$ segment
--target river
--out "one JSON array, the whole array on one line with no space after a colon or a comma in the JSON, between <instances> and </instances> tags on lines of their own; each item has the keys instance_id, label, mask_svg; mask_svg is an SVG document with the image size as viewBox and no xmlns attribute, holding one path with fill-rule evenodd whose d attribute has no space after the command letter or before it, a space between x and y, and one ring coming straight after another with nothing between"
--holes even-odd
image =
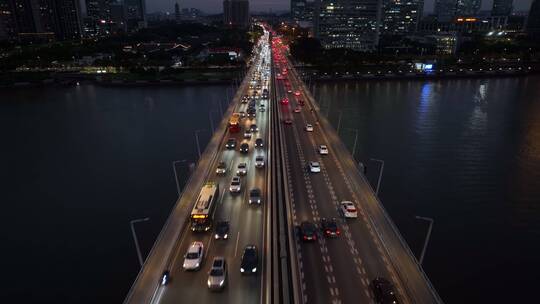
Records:
<instances>
[{"instance_id":1,"label":"river","mask_svg":"<svg viewBox=\"0 0 540 304\"><path fill-rule=\"evenodd\" d=\"M129 225L131 219L149 217L151 221L135 224L143 255L147 253L173 205L177 194L172 167L172 161L197 158L194 131L200 129L201 145L209 139L210 119L217 123L219 108L230 92L225 86L109 88L89 85L75 87L14 89L0 91L0 127L3 143L0 155L3 166L0 174L4 215L1 222L3 250L2 302L77 303L118 303L122 301L137 273L139 267ZM340 133L351 150L357 134L355 157L366 165L369 179L375 183L379 167L370 158L383 159L385 164L381 185L381 199L414 252L420 253L427 228L427 223L415 220L414 215L433 217L435 222L424 262L425 270L446 303L516 303L529 298L536 285L535 272L540 266L540 122L540 77L533 76L525 78L471 79L431 81L384 81L321 83L313 88L322 108L336 127L341 116ZM177 168L181 182L187 175L186 163L179 163Z\"/></svg>"}]
</instances>

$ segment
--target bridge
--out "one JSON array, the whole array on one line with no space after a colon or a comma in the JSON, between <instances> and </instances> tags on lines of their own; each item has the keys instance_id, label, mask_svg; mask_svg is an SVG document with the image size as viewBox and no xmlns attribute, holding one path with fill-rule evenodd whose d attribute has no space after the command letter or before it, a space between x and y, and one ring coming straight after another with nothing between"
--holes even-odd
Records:
<instances>
[{"instance_id":1,"label":"bridge","mask_svg":"<svg viewBox=\"0 0 540 304\"><path fill-rule=\"evenodd\" d=\"M189 179L126 298L126 303L374 303L381 300L374 290L373 279L383 278L389 282L398 303L443 303L349 152L325 117L320 114L319 106L287 58L285 46L266 30L257 45L252 64ZM194 206L199 200L202 186L209 183L218 187L212 224L207 232L191 231L197 221L193 218ZM208 278L213 258L220 256L227 262L227 273L221 292L211 292ZM185 271L183 266L185 255L193 242L201 242L204 251L201 262L194 271ZM247 246L255 245L259 257L257 266L248 274L240 270L243 251ZM228 222L227 240L216 231L217 222ZM240 113L240 133L228 122L233 113ZM254 189L260 189L262 203L248 203ZM233 194L231 180L241 174L240 191ZM343 209L343 201L350 201L355 209ZM322 219L331 224L328 229L321 230ZM242 143L247 143L249 151L240 151ZM168 271L166 285L163 281L164 271ZM236 139L236 147L230 147L231 139ZM393 303L393 296L386 294L386 299ZM325 145L327 154L320 150L320 145ZM256 124L250 135L244 133ZM243 163L248 171L242 175Z\"/></svg>"}]
</instances>

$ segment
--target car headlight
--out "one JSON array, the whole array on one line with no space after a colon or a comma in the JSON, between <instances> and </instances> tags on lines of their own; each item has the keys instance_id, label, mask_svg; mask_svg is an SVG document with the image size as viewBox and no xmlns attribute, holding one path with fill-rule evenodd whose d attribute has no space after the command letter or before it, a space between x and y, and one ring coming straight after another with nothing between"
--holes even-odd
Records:
<instances>
[{"instance_id":1,"label":"car headlight","mask_svg":"<svg viewBox=\"0 0 540 304\"><path fill-rule=\"evenodd\" d=\"M257 268L255 266L252 270L252 272L256 272L257 270Z\"/></svg>"},{"instance_id":2,"label":"car headlight","mask_svg":"<svg viewBox=\"0 0 540 304\"><path fill-rule=\"evenodd\" d=\"M210 286L212 285L210 279L208 279L207 282L208 287L212 287Z\"/></svg>"},{"instance_id":3,"label":"car headlight","mask_svg":"<svg viewBox=\"0 0 540 304\"><path fill-rule=\"evenodd\" d=\"M198 268L200 265L200 263L196 263L195 266L195 268Z\"/></svg>"},{"instance_id":4,"label":"car headlight","mask_svg":"<svg viewBox=\"0 0 540 304\"><path fill-rule=\"evenodd\" d=\"M243 267L242 269L241 267L240 270L243 274L244 270Z\"/></svg>"},{"instance_id":5,"label":"car headlight","mask_svg":"<svg viewBox=\"0 0 540 304\"><path fill-rule=\"evenodd\" d=\"M220 281L219 285L220 287L223 286L223 285L225 281L223 280L221 281Z\"/></svg>"},{"instance_id":6,"label":"car headlight","mask_svg":"<svg viewBox=\"0 0 540 304\"><path fill-rule=\"evenodd\" d=\"M205 231L208 231L210 228L211 227L205 227Z\"/></svg>"},{"instance_id":7,"label":"car headlight","mask_svg":"<svg viewBox=\"0 0 540 304\"><path fill-rule=\"evenodd\" d=\"M217 234L215 234L215 239L219 239L219 235Z\"/></svg>"},{"instance_id":8,"label":"car headlight","mask_svg":"<svg viewBox=\"0 0 540 304\"><path fill-rule=\"evenodd\" d=\"M260 203L262 201L259 199L258 198L257 203Z\"/></svg>"},{"instance_id":9,"label":"car headlight","mask_svg":"<svg viewBox=\"0 0 540 304\"><path fill-rule=\"evenodd\" d=\"M228 238L228 234L225 234L224 237L224 239L227 239Z\"/></svg>"}]
</instances>

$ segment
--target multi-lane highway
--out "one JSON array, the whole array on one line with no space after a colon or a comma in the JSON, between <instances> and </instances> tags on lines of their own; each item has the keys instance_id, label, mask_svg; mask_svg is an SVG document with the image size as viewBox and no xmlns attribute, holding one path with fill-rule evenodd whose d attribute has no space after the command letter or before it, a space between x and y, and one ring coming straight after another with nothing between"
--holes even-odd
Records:
<instances>
[{"instance_id":1,"label":"multi-lane highway","mask_svg":"<svg viewBox=\"0 0 540 304\"><path fill-rule=\"evenodd\" d=\"M399 275L390 255L373 223L373 216L383 217L383 222L392 221L383 214L371 212L374 204L379 204L373 196L373 192L364 180L358 180L359 174L350 154L346 151L333 130L328 124L323 124L323 118L318 115L317 108L284 53L286 49L277 37L274 41L274 69L276 73L276 101L285 139L285 155L289 194L293 221L296 227L307 221L315 224L318 229L316 241L304 241L299 228L296 232L296 248L304 303L373 303L376 299L372 287L372 281L380 276L393 283L399 303L435 303L439 300L437 295L432 293L422 275L415 275L416 280L405 285ZM331 219L335 218L340 234L336 237L325 237L321 228L321 218ZM358 218L345 218L340 209L341 201L351 201L356 205ZM415 264L406 271L419 272L415 260L403 252L398 252L406 265ZM320 172L311 172L308 165L313 161L319 163ZM321 154L318 150L319 145L327 145L328 154ZM313 132L305 127L309 124L313 126ZM410 284L418 287L409 290ZM404 250L401 248L392 248L392 250Z\"/></svg>"}]
</instances>

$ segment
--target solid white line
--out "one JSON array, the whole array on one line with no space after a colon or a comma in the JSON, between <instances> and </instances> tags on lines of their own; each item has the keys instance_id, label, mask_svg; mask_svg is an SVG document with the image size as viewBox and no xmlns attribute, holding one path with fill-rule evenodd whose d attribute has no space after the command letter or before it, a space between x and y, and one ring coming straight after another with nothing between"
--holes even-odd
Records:
<instances>
[{"instance_id":1,"label":"solid white line","mask_svg":"<svg viewBox=\"0 0 540 304\"><path fill-rule=\"evenodd\" d=\"M235 255L234 255L236 258L237 254L239 240L239 237L240 231L238 231L237 236L235 248Z\"/></svg>"}]
</instances>

